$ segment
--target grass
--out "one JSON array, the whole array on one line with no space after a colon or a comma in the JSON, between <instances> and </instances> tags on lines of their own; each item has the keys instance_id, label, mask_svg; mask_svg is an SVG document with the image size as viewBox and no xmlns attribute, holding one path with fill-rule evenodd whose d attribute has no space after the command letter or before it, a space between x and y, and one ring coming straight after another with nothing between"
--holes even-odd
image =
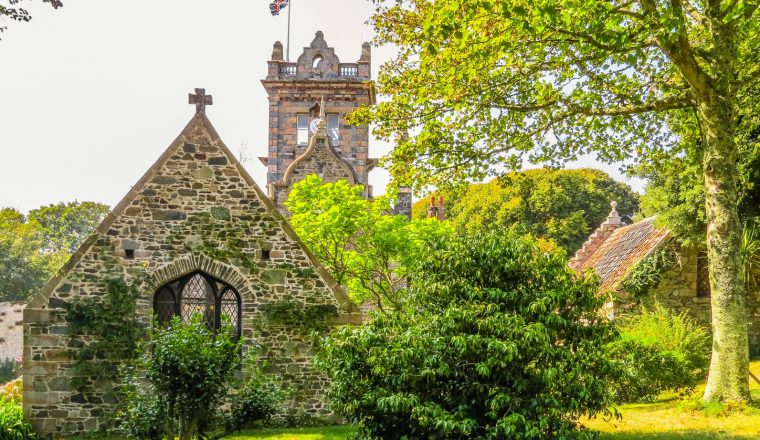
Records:
<instances>
[{"instance_id":1,"label":"grass","mask_svg":"<svg viewBox=\"0 0 760 440\"><path fill-rule=\"evenodd\" d=\"M735 411L720 411L720 405L710 407L707 411L690 410L683 400L672 399L646 404L629 404L618 407L623 419L606 421L599 418L582 421L585 426L602 432L601 440L741 440L760 439L760 406ZM246 431L224 438L228 440L343 440L355 429L350 426L333 426L316 428L267 429ZM754 402L760 402L760 385L753 382L750 386ZM755 375L760 377L760 360L754 360L749 367ZM724 415L709 415L705 412L717 413L722 412Z\"/></svg>"},{"instance_id":2,"label":"grass","mask_svg":"<svg viewBox=\"0 0 760 440\"><path fill-rule=\"evenodd\" d=\"M601 440L623 440L636 439L659 440L691 439L698 440L747 440L760 438L760 408L754 407L741 410L723 411L724 415L708 415L703 411L690 410L682 400L672 399L649 404L633 404L621 405L618 409L624 417L620 420L605 421L598 419L582 422L588 427L602 432ZM750 387L754 402L760 402L760 385L752 381ZM760 375L760 360L751 361L750 369L756 376ZM720 412L721 407L711 406L707 412Z\"/></svg>"},{"instance_id":3,"label":"grass","mask_svg":"<svg viewBox=\"0 0 760 440\"><path fill-rule=\"evenodd\" d=\"M251 431L246 431L229 437L225 437L225 440L344 440L354 429L350 426L330 426L332 427L309 428L271 429L267 429Z\"/></svg>"}]
</instances>

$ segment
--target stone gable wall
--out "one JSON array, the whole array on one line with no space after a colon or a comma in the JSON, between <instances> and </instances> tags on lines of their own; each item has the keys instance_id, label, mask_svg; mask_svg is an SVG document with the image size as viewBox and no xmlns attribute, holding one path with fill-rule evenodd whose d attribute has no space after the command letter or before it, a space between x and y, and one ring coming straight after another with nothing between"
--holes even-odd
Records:
<instances>
[{"instance_id":1,"label":"stone gable wall","mask_svg":"<svg viewBox=\"0 0 760 440\"><path fill-rule=\"evenodd\" d=\"M141 280L137 311L140 321L148 327L152 313L152 298L156 288L165 282L196 270L201 270L232 285L240 292L242 303L242 333L245 345L258 344L263 347L263 359L272 371L280 374L299 391L289 404L292 409L316 416L330 416L322 395L328 379L312 366L312 344L305 327L273 322L266 317L265 306L291 300L303 306L327 305L341 311L351 307L336 297L322 268L313 265L307 254L284 228L289 228L282 218L273 214L241 174L232 157L225 154L218 140L209 135L199 117L177 142L163 165L141 188L138 183L134 198L114 220L108 219L74 256L59 278L46 287L50 292L34 299L24 314L24 409L35 430L44 435L65 435L109 428L114 416L118 383L97 383L93 392L81 393L70 382L77 374L75 363L77 349L70 334L66 311L67 304L78 298L103 296L107 279L118 277L131 284ZM134 249L134 259L126 259L126 249ZM354 319L341 312L335 321ZM262 249L269 251L270 260L262 259Z\"/></svg>"}]
</instances>

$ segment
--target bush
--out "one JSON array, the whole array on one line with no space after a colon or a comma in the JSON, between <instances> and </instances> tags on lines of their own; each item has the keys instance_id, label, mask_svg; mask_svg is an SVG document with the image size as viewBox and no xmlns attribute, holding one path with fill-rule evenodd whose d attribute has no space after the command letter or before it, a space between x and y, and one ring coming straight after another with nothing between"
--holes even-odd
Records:
<instances>
[{"instance_id":1,"label":"bush","mask_svg":"<svg viewBox=\"0 0 760 440\"><path fill-rule=\"evenodd\" d=\"M226 428L228 432L236 431L270 421L272 415L276 413L284 396L284 392L275 376L265 374L261 366L256 360L255 352L251 351L248 356L244 373L244 381L239 388L230 395L229 413L227 417Z\"/></svg>"},{"instance_id":2,"label":"bush","mask_svg":"<svg viewBox=\"0 0 760 440\"><path fill-rule=\"evenodd\" d=\"M20 401L15 401L4 396L0 398L0 440L20 440L35 439L36 437L32 429L31 425L24 420L23 409Z\"/></svg>"},{"instance_id":3,"label":"bush","mask_svg":"<svg viewBox=\"0 0 760 440\"><path fill-rule=\"evenodd\" d=\"M185 325L176 317L167 327L154 330L150 346L145 347L138 363L128 368L126 394L127 407L122 415L122 427L134 438L156 440L166 437L183 439L204 438L212 429L224 433L244 427L255 421L268 419L275 411L280 397L279 387L272 377L264 375L252 359L249 363L243 380L235 377L241 366L240 343L230 338L232 333L223 329L215 335L207 327L199 314Z\"/></svg>"},{"instance_id":4,"label":"bush","mask_svg":"<svg viewBox=\"0 0 760 440\"><path fill-rule=\"evenodd\" d=\"M0 383L5 383L16 379L20 376L21 372L21 367L20 362L14 359L6 358L0 361Z\"/></svg>"},{"instance_id":5,"label":"bush","mask_svg":"<svg viewBox=\"0 0 760 440\"><path fill-rule=\"evenodd\" d=\"M581 415L609 414L609 381L615 374L612 362L608 360L605 348L615 337L614 327L599 313L605 299L598 297L596 280L589 278L578 279L566 266L564 259L555 254L541 254L533 244L522 239L490 235L467 237L441 244L439 249L431 249L415 271L403 313L376 314L362 327L344 327L325 340L316 360L332 379L330 395L336 411L358 425L357 438L459 439L480 438L503 439L591 438L595 435L575 423Z\"/></svg>"},{"instance_id":6,"label":"bush","mask_svg":"<svg viewBox=\"0 0 760 440\"><path fill-rule=\"evenodd\" d=\"M710 351L710 337L705 329L683 313L676 314L657 304L653 310L644 309L622 322L619 339L609 346L611 355L622 369L622 379L615 384L616 400L620 402L640 402L653 401L662 391L687 389L692 388L704 379L708 366Z\"/></svg>"}]
</instances>

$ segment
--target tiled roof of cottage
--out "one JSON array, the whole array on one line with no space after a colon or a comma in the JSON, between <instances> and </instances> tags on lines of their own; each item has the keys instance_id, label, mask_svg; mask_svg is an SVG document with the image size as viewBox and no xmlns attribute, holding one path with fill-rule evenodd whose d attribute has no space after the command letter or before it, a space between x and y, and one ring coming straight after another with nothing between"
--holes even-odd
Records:
<instances>
[{"instance_id":1,"label":"tiled roof of cottage","mask_svg":"<svg viewBox=\"0 0 760 440\"><path fill-rule=\"evenodd\" d=\"M592 269L601 277L600 291L614 291L636 263L642 260L661 245L669 234L667 230L657 228L654 224L654 216L633 224L616 229L601 245L578 269L582 271Z\"/></svg>"}]
</instances>

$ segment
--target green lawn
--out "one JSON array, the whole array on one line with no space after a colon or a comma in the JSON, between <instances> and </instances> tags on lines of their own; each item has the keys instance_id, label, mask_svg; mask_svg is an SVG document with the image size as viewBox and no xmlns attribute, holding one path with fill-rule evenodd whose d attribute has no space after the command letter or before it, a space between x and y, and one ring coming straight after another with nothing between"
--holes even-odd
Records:
<instances>
[{"instance_id":1,"label":"green lawn","mask_svg":"<svg viewBox=\"0 0 760 440\"><path fill-rule=\"evenodd\" d=\"M602 432L602 440L632 440L636 439L653 440L741 440L760 439L760 409L751 409L726 416L708 416L702 413L685 410L682 403L676 399L649 404L635 404L623 405L618 408L623 416L622 420L604 421L600 419L583 422L587 426ZM237 440L332 440L344 439L353 430L349 427L331 427L323 428L251 431L231 438ZM751 388L754 401L760 403L760 385L752 383ZM751 369L756 376L760 376L760 359L752 362Z\"/></svg>"},{"instance_id":2,"label":"green lawn","mask_svg":"<svg viewBox=\"0 0 760 440\"><path fill-rule=\"evenodd\" d=\"M312 428L276 429L269 429L244 432L230 437L225 437L225 439L234 440L345 440L348 434L352 432L353 428L349 426L336 426L332 427Z\"/></svg>"},{"instance_id":3,"label":"green lawn","mask_svg":"<svg viewBox=\"0 0 760 440\"><path fill-rule=\"evenodd\" d=\"M611 440L647 439L656 440L690 439L701 440L714 439L739 440L760 439L760 409L750 409L725 416L708 416L703 413L685 410L681 401L673 400L647 404L636 404L622 405L619 409L623 416L622 420L613 420L606 422L599 419L583 423L587 426L603 432L602 439ZM760 385L753 382L750 386L754 402L760 402ZM760 360L754 360L749 367L756 376L760 375Z\"/></svg>"},{"instance_id":4,"label":"green lawn","mask_svg":"<svg viewBox=\"0 0 760 440\"><path fill-rule=\"evenodd\" d=\"M760 409L750 409L733 413L727 416L708 416L703 413L685 410L681 401L671 400L647 404L633 404L623 405L618 408L624 417L620 420L605 421L598 419L582 422L588 427L602 432L601 440L632 440L636 439L653 440L741 440L760 439ZM349 425L317 428L269 429L248 431L226 438L233 440L342 440L354 430ZM752 382L751 387L754 402L760 402L760 385ZM751 369L756 376L760 376L760 360L751 362Z\"/></svg>"}]
</instances>

